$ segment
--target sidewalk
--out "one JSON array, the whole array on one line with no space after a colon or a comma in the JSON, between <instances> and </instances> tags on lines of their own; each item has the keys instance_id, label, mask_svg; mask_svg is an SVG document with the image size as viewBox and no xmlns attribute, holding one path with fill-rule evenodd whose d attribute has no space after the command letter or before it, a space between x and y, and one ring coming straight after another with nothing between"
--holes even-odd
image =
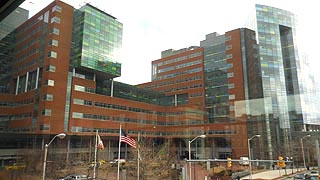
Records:
<instances>
[{"instance_id":1,"label":"sidewalk","mask_svg":"<svg viewBox=\"0 0 320 180\"><path fill-rule=\"evenodd\" d=\"M269 170L257 173L252 174L252 179L282 179L286 178L286 177L296 173L297 171L297 169L282 169L280 170ZM249 175L244 177L240 178L244 180L246 179L250 179Z\"/></svg>"}]
</instances>

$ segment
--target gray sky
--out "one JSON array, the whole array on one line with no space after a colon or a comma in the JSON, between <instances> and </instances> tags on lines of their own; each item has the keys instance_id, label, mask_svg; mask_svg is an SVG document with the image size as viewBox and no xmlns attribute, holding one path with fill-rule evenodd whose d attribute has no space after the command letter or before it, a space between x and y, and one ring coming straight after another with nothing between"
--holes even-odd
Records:
<instances>
[{"instance_id":1,"label":"gray sky","mask_svg":"<svg viewBox=\"0 0 320 180\"><path fill-rule=\"evenodd\" d=\"M204 39L206 34L214 32L221 34L234 29L244 27L246 22L254 8L254 4L261 4L275 7L293 12L298 16L298 37L302 48L299 53L305 52L309 57L309 61L320 61L316 58L317 46L316 42L320 42L320 37L316 35L316 30L320 29L317 17L320 17L320 12L317 8L319 3L315 0L296 1L292 0L201 0L197 1L185 0L134 0L89 0L85 1L81 0L62 0L76 8L88 3L116 17L123 25L123 36L122 55L120 61L122 64L122 76L114 80L133 85L151 81L151 61L159 59L161 55L161 51L168 49L179 49L195 45L200 45L200 41ZM32 16L53 1L51 0L27 0L20 6L30 11L30 16Z\"/></svg>"}]
</instances>

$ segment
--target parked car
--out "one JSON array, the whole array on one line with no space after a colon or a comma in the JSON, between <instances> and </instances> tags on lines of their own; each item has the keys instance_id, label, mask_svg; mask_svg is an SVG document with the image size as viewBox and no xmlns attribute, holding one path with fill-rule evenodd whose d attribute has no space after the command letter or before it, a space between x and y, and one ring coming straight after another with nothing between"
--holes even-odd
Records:
<instances>
[{"instance_id":1,"label":"parked car","mask_svg":"<svg viewBox=\"0 0 320 180\"><path fill-rule=\"evenodd\" d=\"M310 172L310 176L318 176L319 174L320 173L316 170L311 170Z\"/></svg>"},{"instance_id":2,"label":"parked car","mask_svg":"<svg viewBox=\"0 0 320 180\"><path fill-rule=\"evenodd\" d=\"M310 176L306 173L299 173L294 176L294 180L302 180L309 179Z\"/></svg>"},{"instance_id":3,"label":"parked car","mask_svg":"<svg viewBox=\"0 0 320 180\"><path fill-rule=\"evenodd\" d=\"M310 175L309 180L319 180L320 178L320 176L318 175Z\"/></svg>"},{"instance_id":4,"label":"parked car","mask_svg":"<svg viewBox=\"0 0 320 180\"><path fill-rule=\"evenodd\" d=\"M87 180L90 178L86 175L80 174L70 174L72 175L68 175L64 177L59 178L58 180Z\"/></svg>"}]
</instances>

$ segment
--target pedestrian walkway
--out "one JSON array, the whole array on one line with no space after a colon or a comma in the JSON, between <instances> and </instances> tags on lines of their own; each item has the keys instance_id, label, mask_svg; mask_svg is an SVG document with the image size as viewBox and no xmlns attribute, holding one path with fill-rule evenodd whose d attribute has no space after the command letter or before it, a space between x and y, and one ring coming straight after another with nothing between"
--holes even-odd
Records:
<instances>
[{"instance_id":1,"label":"pedestrian walkway","mask_svg":"<svg viewBox=\"0 0 320 180\"><path fill-rule=\"evenodd\" d=\"M294 174L299 170L295 169L283 169L279 170L269 170L257 173L253 173L252 175L252 179L283 179L289 176L290 175ZM250 179L250 176L246 176L244 177L240 178L244 180L246 179Z\"/></svg>"}]
</instances>

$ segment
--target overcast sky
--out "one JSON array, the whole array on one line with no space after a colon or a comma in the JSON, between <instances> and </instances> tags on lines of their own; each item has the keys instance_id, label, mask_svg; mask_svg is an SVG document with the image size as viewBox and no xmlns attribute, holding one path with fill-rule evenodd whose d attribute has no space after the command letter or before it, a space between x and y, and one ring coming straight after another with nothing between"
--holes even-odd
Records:
<instances>
[{"instance_id":1,"label":"overcast sky","mask_svg":"<svg viewBox=\"0 0 320 180\"><path fill-rule=\"evenodd\" d=\"M302 48L299 53L305 52L309 56L309 60L315 62L319 61L316 53L319 47L320 37L316 35L316 31L320 29L320 24L318 18L320 14L318 7L318 1L314 0L307 0L303 1L293 0L203 0L196 1L186 0L90 0L85 1L81 0L63 0L78 9L86 3L88 3L116 17L123 25L123 34L122 55L120 61L122 64L122 76L114 80L133 85L151 81L151 61L159 59L161 55L161 51L168 49L179 49L195 45L200 45L200 41L205 39L205 35L214 32L221 34L234 29L244 27L248 18L252 13L255 4L259 4L271 6L290 11L294 13L298 16L298 35ZM52 0L27 0L20 6L30 11L30 17L52 2Z\"/></svg>"}]
</instances>

